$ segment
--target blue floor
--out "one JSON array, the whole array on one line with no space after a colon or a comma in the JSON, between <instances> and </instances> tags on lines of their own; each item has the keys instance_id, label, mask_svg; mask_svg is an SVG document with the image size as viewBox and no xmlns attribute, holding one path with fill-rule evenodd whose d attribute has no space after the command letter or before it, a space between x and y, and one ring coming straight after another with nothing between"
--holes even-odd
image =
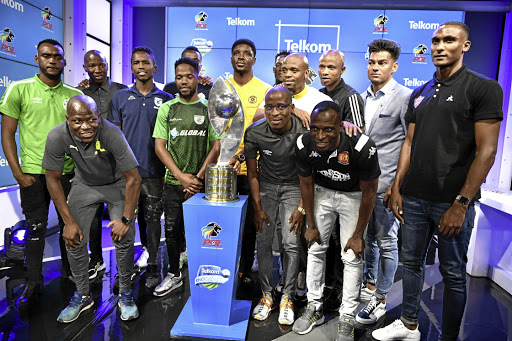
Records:
<instances>
[{"instance_id":1,"label":"blue floor","mask_svg":"<svg viewBox=\"0 0 512 341\"><path fill-rule=\"evenodd\" d=\"M118 299L112 293L116 270L115 251L109 249L109 230L105 230L103 239L105 247L104 256L106 268L97 279L91 283L91 290L95 303L93 308L83 313L75 322L66 325L58 323L56 319L59 313L67 304L75 289L74 283L60 275L60 260L55 258L53 253L58 250L56 234L48 238L45 256L53 260L44 262L45 287L37 305L26 313L20 314L12 303L22 293L24 285L23 270L19 268L0 270L0 340L36 340L40 341L77 340L145 340L169 340L169 332L185 304L190 292L187 279L184 286L165 297L155 298L145 287L143 273L134 282L134 292L141 316L136 320L128 322L121 321L116 305ZM468 301L461 331L459 336L461 340L508 340L511 319L512 297L499 287L487 279L468 277ZM290 327L282 326L277 323L278 313L276 310L265 322L250 320L246 339L259 341L270 340L333 340L337 318L337 312L333 311L327 314L327 323L314 329L310 334L299 336L292 332ZM426 284L422 297L420 315L420 330L422 334L422 340L438 340L440 332L443 286L437 265L435 262L426 269ZM356 329L356 340L371 340L370 331L383 325L387 325L400 316L401 310L401 267L399 267L393 287L388 297L388 312L377 325L367 329ZM257 302L260 294L257 286L240 287L236 298L252 300L254 306ZM165 245L160 247L159 268L166 268ZM304 308L303 304L297 303L297 317ZM136 246L136 255L141 252L141 247ZM257 272L252 276L257 282ZM275 282L277 280L277 261L276 266Z\"/></svg>"}]
</instances>

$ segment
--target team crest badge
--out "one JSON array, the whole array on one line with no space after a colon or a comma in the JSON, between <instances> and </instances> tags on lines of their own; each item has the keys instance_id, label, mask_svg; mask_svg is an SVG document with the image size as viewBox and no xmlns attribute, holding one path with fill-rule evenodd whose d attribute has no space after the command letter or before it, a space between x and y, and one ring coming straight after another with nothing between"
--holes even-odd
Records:
<instances>
[{"instance_id":1,"label":"team crest badge","mask_svg":"<svg viewBox=\"0 0 512 341\"><path fill-rule=\"evenodd\" d=\"M421 103L424 98L424 96L421 96L417 97L414 101L414 107L417 108L420 103Z\"/></svg>"},{"instance_id":2,"label":"team crest badge","mask_svg":"<svg viewBox=\"0 0 512 341\"><path fill-rule=\"evenodd\" d=\"M254 104L257 102L257 97L253 95L251 96L250 96L248 100L249 100L249 103Z\"/></svg>"},{"instance_id":3,"label":"team crest badge","mask_svg":"<svg viewBox=\"0 0 512 341\"><path fill-rule=\"evenodd\" d=\"M155 96L154 101L155 106L160 107L163 101L161 98L156 97Z\"/></svg>"},{"instance_id":4,"label":"team crest badge","mask_svg":"<svg viewBox=\"0 0 512 341\"><path fill-rule=\"evenodd\" d=\"M194 122L197 124L203 124L205 119L205 117L201 115L194 115Z\"/></svg>"},{"instance_id":5,"label":"team crest badge","mask_svg":"<svg viewBox=\"0 0 512 341\"><path fill-rule=\"evenodd\" d=\"M339 154L338 154L337 158L339 163L343 165L348 165L349 163L349 155L346 151Z\"/></svg>"},{"instance_id":6,"label":"team crest badge","mask_svg":"<svg viewBox=\"0 0 512 341\"><path fill-rule=\"evenodd\" d=\"M65 99L62 104L64 109L67 109L67 105L69 101L69 99Z\"/></svg>"}]
</instances>

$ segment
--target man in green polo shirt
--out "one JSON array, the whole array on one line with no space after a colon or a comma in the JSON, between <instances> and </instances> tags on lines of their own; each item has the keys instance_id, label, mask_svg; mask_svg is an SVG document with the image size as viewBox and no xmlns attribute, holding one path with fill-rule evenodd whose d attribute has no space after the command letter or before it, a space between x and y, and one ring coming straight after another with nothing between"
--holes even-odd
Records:
<instances>
[{"instance_id":1,"label":"man in green polo shirt","mask_svg":"<svg viewBox=\"0 0 512 341\"><path fill-rule=\"evenodd\" d=\"M32 78L12 82L5 92L0 101L1 125L1 139L3 150L12 172L20 187L21 207L27 223L27 232L25 246L25 261L28 283L18 302L19 309L26 309L33 303L44 282L41 271L50 200L50 196L46 187L45 170L42 166L42 161L47 134L55 126L65 121L67 103L70 98L83 92L61 82L61 75L66 64L63 47L59 42L52 39L47 39L38 43L35 60L39 67L40 72ZM66 196L69 192L71 180L73 176L74 165L71 159L67 159L64 168L61 180ZM67 277L71 275L64 242L60 236L60 246L63 263L63 271ZM17 145L14 136L19 125L21 168L18 161ZM59 223L62 233L63 223L59 215Z\"/></svg>"}]
</instances>

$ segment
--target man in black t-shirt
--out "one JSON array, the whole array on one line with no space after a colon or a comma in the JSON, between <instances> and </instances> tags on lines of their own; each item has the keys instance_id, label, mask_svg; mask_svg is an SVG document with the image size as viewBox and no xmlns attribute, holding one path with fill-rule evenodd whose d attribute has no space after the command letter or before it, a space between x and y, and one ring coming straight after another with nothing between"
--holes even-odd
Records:
<instances>
[{"instance_id":1,"label":"man in black t-shirt","mask_svg":"<svg viewBox=\"0 0 512 341\"><path fill-rule=\"evenodd\" d=\"M299 334L306 334L315 326L324 322L322 297L324 286L325 264L325 253L328 247L329 239L337 217L339 217L340 239L342 249L341 256L344 266L343 294L337 340L353 340L355 311L359 303L359 293L363 270L363 262L361 256L364 249L363 233L371 214L374 204L380 172L375 144L367 135L361 135L348 137L342 129L342 110L335 102L326 101L320 103L315 107L311 116L311 131L300 136L297 140L296 151L297 165L303 202L308 225L304 236L309 245L307 270L308 304L305 313L294 323L293 330Z\"/></svg>"},{"instance_id":2,"label":"man in black t-shirt","mask_svg":"<svg viewBox=\"0 0 512 341\"><path fill-rule=\"evenodd\" d=\"M302 135L306 130L299 119L292 115L293 106L291 92L283 86L276 86L268 91L265 97L265 113L266 119L261 119L247 128L244 139L245 143L244 149L247 165L251 196L254 207L254 221L257 232L257 256L259 268L259 274L263 296L253 312L253 317L258 320L265 320L269 316L273 303L274 298L272 294L272 245L274 232L279 222L284 227L277 231L281 236L283 247L283 293L280 304L280 312L278 322L285 325L291 325L294 321L294 307L292 298L295 291L295 282L298 274L300 238L302 227L304 210L301 204L301 195L295 159L294 147L298 136ZM257 159L258 151L260 156L259 161L259 167L257 167Z\"/></svg>"},{"instance_id":3,"label":"man in black t-shirt","mask_svg":"<svg viewBox=\"0 0 512 341\"><path fill-rule=\"evenodd\" d=\"M402 223L402 253L404 268L402 317L390 325L372 332L372 336L377 340L420 340L421 335L418 328L418 316L424 276L425 256L434 233L438 233L439 267L444 283L442 325L442 340L457 340L466 300L466 255L475 218L474 200L479 199L479 190L494 161L501 121L503 117L502 109L503 93L497 82L466 69L463 63L463 55L470 49L469 30L465 24L458 22L448 22L441 25L432 36L431 55L436 71L432 80L418 88L412 93L405 119L408 124L408 130L401 152L388 206Z\"/></svg>"},{"instance_id":4,"label":"man in black t-shirt","mask_svg":"<svg viewBox=\"0 0 512 341\"><path fill-rule=\"evenodd\" d=\"M78 95L71 98L67 106L66 121L52 129L48 135L42 165L46 171L47 187L54 203L64 222L63 237L67 247L67 253L77 290L70 301L69 305L61 312L57 320L63 323L68 323L77 319L81 312L93 306L89 288L88 267L89 260L87 246L91 222L99 204L106 202L112 219L107 227L112 227L111 236L115 247L120 279L120 288L118 304L121 310L121 320L130 320L138 317L139 313L133 298L130 281L134 250L134 214L140 191L141 178L137 170L138 163L122 132L110 122L102 120L93 99L85 95ZM71 158L76 166L76 172L69 195L66 201L60 180L66 156Z\"/></svg>"}]
</instances>

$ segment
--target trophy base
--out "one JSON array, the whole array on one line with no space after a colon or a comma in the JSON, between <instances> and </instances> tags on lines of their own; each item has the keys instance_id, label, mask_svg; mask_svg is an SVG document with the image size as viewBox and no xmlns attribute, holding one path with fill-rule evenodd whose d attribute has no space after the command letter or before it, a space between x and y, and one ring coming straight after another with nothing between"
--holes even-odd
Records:
<instances>
[{"instance_id":1,"label":"trophy base","mask_svg":"<svg viewBox=\"0 0 512 341\"><path fill-rule=\"evenodd\" d=\"M212 202L231 202L239 200L237 196L237 182L236 173L232 167L228 166L219 166L212 164L207 166L206 172L205 195L202 199Z\"/></svg>"}]
</instances>

